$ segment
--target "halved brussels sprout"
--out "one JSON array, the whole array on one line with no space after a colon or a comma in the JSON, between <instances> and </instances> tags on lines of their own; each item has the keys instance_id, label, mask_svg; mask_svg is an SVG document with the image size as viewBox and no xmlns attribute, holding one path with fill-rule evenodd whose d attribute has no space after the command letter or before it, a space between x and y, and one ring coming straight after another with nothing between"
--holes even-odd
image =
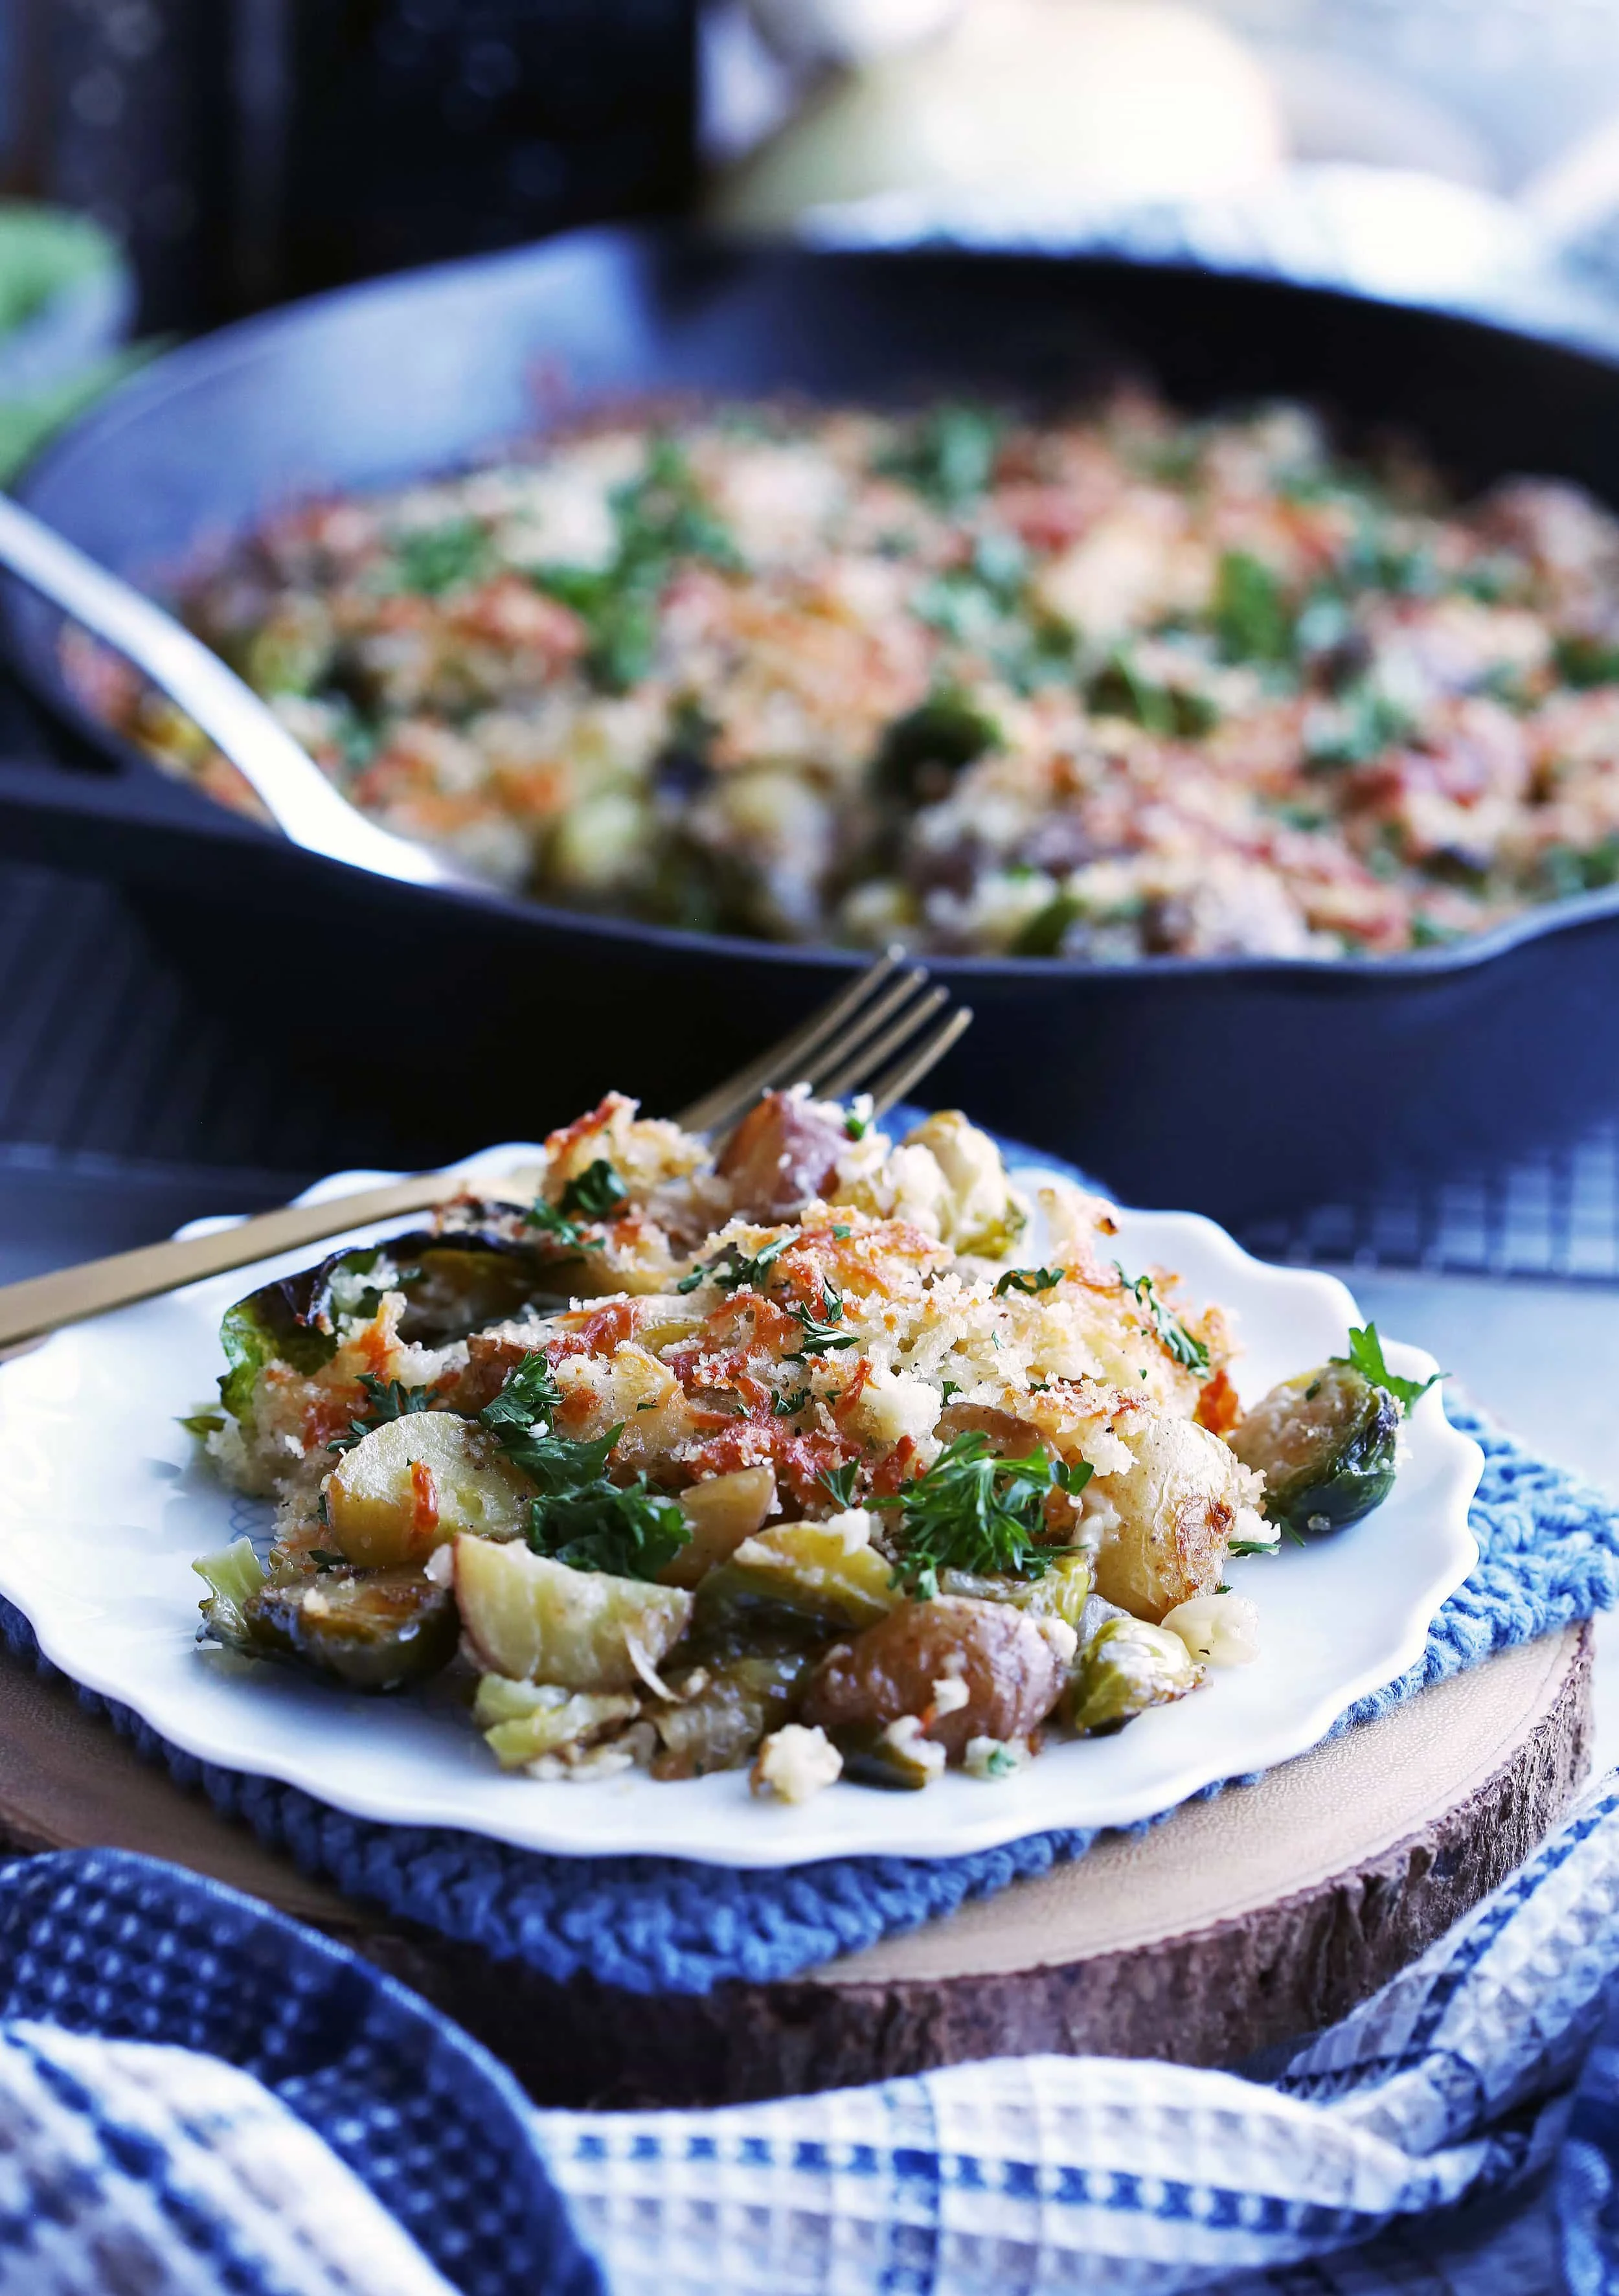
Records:
<instances>
[{"instance_id":1,"label":"halved brussels sprout","mask_svg":"<svg viewBox=\"0 0 1619 2296\"><path fill-rule=\"evenodd\" d=\"M1239 1421L1227 1439L1239 1460L1265 1475L1264 1514L1301 1537L1328 1533L1360 1520L1384 1501L1395 1479L1401 1408L1395 1398L1347 1363L1331 1363L1280 1383Z\"/></svg>"},{"instance_id":2,"label":"halved brussels sprout","mask_svg":"<svg viewBox=\"0 0 1619 2296\"><path fill-rule=\"evenodd\" d=\"M434 1584L420 1570L405 1569L367 1572L323 1570L317 1575L267 1578L246 1539L193 1565L211 1590L201 1607L205 1627L217 1640L249 1655L290 1660L356 1689L384 1692L421 1681L440 1671L455 1653L458 1628L455 1603L447 1588Z\"/></svg>"},{"instance_id":3,"label":"halved brussels sprout","mask_svg":"<svg viewBox=\"0 0 1619 2296\"><path fill-rule=\"evenodd\" d=\"M262 1287L225 1311L220 1336L228 1367L219 1383L225 1408L241 1421L249 1416L254 1381L262 1366L278 1357L306 1375L319 1370L337 1352L336 1315L374 1313L384 1288L400 1290L408 1300L399 1335L407 1341L439 1344L512 1315L527 1304L566 1304L557 1282L558 1262L546 1260L535 1245L480 1229L438 1234L417 1232L390 1239L386 1245L351 1248ZM380 1267L388 1271L385 1283L367 1283Z\"/></svg>"},{"instance_id":4,"label":"halved brussels sprout","mask_svg":"<svg viewBox=\"0 0 1619 2296\"><path fill-rule=\"evenodd\" d=\"M812 1629L822 1636L862 1629L890 1612L899 1599L888 1561L871 1545L853 1539L836 1518L827 1522L804 1521L771 1526L746 1540L727 1562L707 1574L697 1591L696 1627L702 1633L719 1632L745 1615L761 1613Z\"/></svg>"},{"instance_id":5,"label":"halved brussels sprout","mask_svg":"<svg viewBox=\"0 0 1619 2296\"><path fill-rule=\"evenodd\" d=\"M1092 1564L1088 1554L1075 1552L1064 1554L1038 1578L988 1576L948 1570L939 1575L940 1595L1007 1603L1034 1618L1049 1617L1062 1620L1083 1637L1083 1620L1092 1585Z\"/></svg>"},{"instance_id":6,"label":"halved brussels sprout","mask_svg":"<svg viewBox=\"0 0 1619 2296\"><path fill-rule=\"evenodd\" d=\"M635 1718L641 1702L631 1694L573 1693L556 1685L515 1682L490 1674L480 1678L472 1717L502 1768L517 1768L566 1746L585 1746L615 1726Z\"/></svg>"},{"instance_id":7,"label":"halved brussels sprout","mask_svg":"<svg viewBox=\"0 0 1619 2296\"><path fill-rule=\"evenodd\" d=\"M532 1553L524 1546L462 1536L454 1549L455 1593L466 1634L482 1669L513 1680L542 1681L586 1692L635 1692L646 1679L636 1660L654 1669L684 1630L691 1614L692 1596L680 1590L570 1566Z\"/></svg>"},{"instance_id":8,"label":"halved brussels sprout","mask_svg":"<svg viewBox=\"0 0 1619 2296\"><path fill-rule=\"evenodd\" d=\"M1083 1734L1109 1734L1151 1707L1176 1701L1196 1688L1204 1677L1178 1634L1132 1616L1109 1618L1079 1654L1067 1718Z\"/></svg>"},{"instance_id":9,"label":"halved brussels sprout","mask_svg":"<svg viewBox=\"0 0 1619 2296\"><path fill-rule=\"evenodd\" d=\"M814 1657L808 1651L789 1649L769 1652L756 1652L705 1669L703 1685L676 1703L658 1707L651 1718L663 1747L651 1765L655 1777L684 1778L740 1767L749 1759L761 1739L790 1718ZM686 1685L672 1685L681 1693Z\"/></svg>"}]
</instances>

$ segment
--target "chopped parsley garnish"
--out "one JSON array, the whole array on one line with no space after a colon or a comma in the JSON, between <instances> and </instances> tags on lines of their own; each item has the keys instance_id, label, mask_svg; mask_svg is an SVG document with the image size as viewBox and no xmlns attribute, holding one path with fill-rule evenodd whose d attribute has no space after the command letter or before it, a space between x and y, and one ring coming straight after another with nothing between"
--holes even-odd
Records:
<instances>
[{"instance_id":1,"label":"chopped parsley garnish","mask_svg":"<svg viewBox=\"0 0 1619 2296\"><path fill-rule=\"evenodd\" d=\"M996 1744L989 1751L984 1765L985 1777L992 1779L1001 1779L1015 1774L1021 1766L1014 1756L1004 1744Z\"/></svg>"},{"instance_id":2,"label":"chopped parsley garnish","mask_svg":"<svg viewBox=\"0 0 1619 2296\"><path fill-rule=\"evenodd\" d=\"M837 1329L844 1318L845 1304L842 1296L829 1284L824 1286L824 1318L819 1321L811 1307L796 1305L791 1311L800 1324L803 1335L800 1344L785 1360L798 1360L807 1357L817 1356L859 1345L858 1333Z\"/></svg>"},{"instance_id":3,"label":"chopped parsley garnish","mask_svg":"<svg viewBox=\"0 0 1619 2296\"><path fill-rule=\"evenodd\" d=\"M1409 1416L1417 1400L1447 1374L1436 1373L1423 1382L1411 1381L1392 1372L1386 1365L1375 1322L1361 1329L1350 1327L1348 1355L1329 1358L1332 1362L1357 1369L1370 1383L1385 1390L1402 1405L1404 1415Z\"/></svg>"},{"instance_id":4,"label":"chopped parsley garnish","mask_svg":"<svg viewBox=\"0 0 1619 2296\"><path fill-rule=\"evenodd\" d=\"M532 578L537 586L572 609L586 625L592 641L586 664L596 684L609 692L625 692L650 674L657 653L659 603L669 578L680 560L696 558L731 570L741 564L733 541L724 525L703 500L684 453L675 442L666 439L652 442L642 474L613 495L617 545L611 563L599 570L559 565L535 569Z\"/></svg>"},{"instance_id":5,"label":"chopped parsley garnish","mask_svg":"<svg viewBox=\"0 0 1619 2296\"><path fill-rule=\"evenodd\" d=\"M772 1408L773 1415L784 1418L795 1416L807 1406L811 1399L813 1390L806 1385L787 1394L776 1396L773 1400Z\"/></svg>"},{"instance_id":6,"label":"chopped parsley garnish","mask_svg":"<svg viewBox=\"0 0 1619 2296\"><path fill-rule=\"evenodd\" d=\"M399 589L433 596L481 578L489 564L490 548L488 535L476 519L466 517L409 531L395 538L393 575Z\"/></svg>"},{"instance_id":7,"label":"chopped parsley garnish","mask_svg":"<svg viewBox=\"0 0 1619 2296\"><path fill-rule=\"evenodd\" d=\"M308 1551L308 1559L321 1570L347 1567L348 1559L342 1554L321 1548L313 1548Z\"/></svg>"},{"instance_id":8,"label":"chopped parsley garnish","mask_svg":"<svg viewBox=\"0 0 1619 2296\"><path fill-rule=\"evenodd\" d=\"M1043 1576L1061 1550L1043 1546L1045 1500L1055 1488L1075 1496L1084 1488L1093 1472L1087 1463L1070 1467L1037 1448L1020 1459L993 1456L984 1433L970 1431L955 1438L929 1469L895 1496L878 1499L875 1504L899 1515L894 1536L901 1552L895 1581L925 1600L937 1595L939 1574L948 1569L984 1575Z\"/></svg>"},{"instance_id":9,"label":"chopped parsley garnish","mask_svg":"<svg viewBox=\"0 0 1619 2296\"><path fill-rule=\"evenodd\" d=\"M846 1240L852 1234L851 1228L843 1225L835 1225L830 1231L831 1235L834 1240Z\"/></svg>"},{"instance_id":10,"label":"chopped parsley garnish","mask_svg":"<svg viewBox=\"0 0 1619 2296\"><path fill-rule=\"evenodd\" d=\"M944 508L959 508L984 491L991 480L1002 429L1002 417L985 408L960 403L941 405L918 418L904 443L882 458L877 466L882 474L904 480L919 493Z\"/></svg>"},{"instance_id":11,"label":"chopped parsley garnish","mask_svg":"<svg viewBox=\"0 0 1619 2296\"><path fill-rule=\"evenodd\" d=\"M364 1414L351 1420L348 1431L334 1439L327 1447L329 1452L347 1452L381 1425L429 1410L431 1390L429 1387L407 1388L397 1379L385 1382L372 1374L360 1374L359 1382L371 1400Z\"/></svg>"},{"instance_id":12,"label":"chopped parsley garnish","mask_svg":"<svg viewBox=\"0 0 1619 2296\"><path fill-rule=\"evenodd\" d=\"M1002 1297L1014 1291L1033 1297L1056 1287L1063 1279L1064 1270L1041 1267L1034 1269L1015 1269L1008 1271L999 1278L994 1287L995 1297Z\"/></svg>"},{"instance_id":13,"label":"chopped parsley garnish","mask_svg":"<svg viewBox=\"0 0 1619 2296\"><path fill-rule=\"evenodd\" d=\"M1217 572L1213 615L1215 634L1227 660L1285 662L1293 653L1293 628L1280 582L1271 568L1247 552L1230 550L1222 556Z\"/></svg>"},{"instance_id":14,"label":"chopped parsley garnish","mask_svg":"<svg viewBox=\"0 0 1619 2296\"><path fill-rule=\"evenodd\" d=\"M1248 1556L1274 1554L1278 1551L1279 1542L1269 1542L1234 1540L1228 1546L1228 1554L1234 1559Z\"/></svg>"},{"instance_id":15,"label":"chopped parsley garnish","mask_svg":"<svg viewBox=\"0 0 1619 2296\"><path fill-rule=\"evenodd\" d=\"M1189 1332L1175 1315L1157 1294L1152 1277L1145 1274L1132 1281L1119 1262L1114 1262L1124 1289L1132 1294L1163 1347L1178 1365L1199 1376L1206 1375L1211 1365L1207 1345Z\"/></svg>"},{"instance_id":16,"label":"chopped parsley garnish","mask_svg":"<svg viewBox=\"0 0 1619 2296\"><path fill-rule=\"evenodd\" d=\"M850 1462L838 1468L824 1468L816 1474L815 1481L834 1501L840 1509L849 1509L854 1504L854 1493L859 1470L857 1462Z\"/></svg>"},{"instance_id":17,"label":"chopped parsley garnish","mask_svg":"<svg viewBox=\"0 0 1619 2296\"><path fill-rule=\"evenodd\" d=\"M948 1403L953 1397L964 1391L961 1384L945 1378L942 1383L942 1395L944 1402Z\"/></svg>"},{"instance_id":18,"label":"chopped parsley garnish","mask_svg":"<svg viewBox=\"0 0 1619 2296\"><path fill-rule=\"evenodd\" d=\"M870 1120L849 1112L845 1119L845 1134L851 1141L856 1141L863 1137L870 1128Z\"/></svg>"},{"instance_id":19,"label":"chopped parsley garnish","mask_svg":"<svg viewBox=\"0 0 1619 2296\"><path fill-rule=\"evenodd\" d=\"M1127 648L1119 647L1092 681L1086 694L1087 709L1098 715L1124 718L1161 738L1194 738L1209 733L1219 720L1218 708L1208 697L1187 686L1162 684L1143 674Z\"/></svg>"},{"instance_id":20,"label":"chopped parsley garnish","mask_svg":"<svg viewBox=\"0 0 1619 2296\"><path fill-rule=\"evenodd\" d=\"M585 1241L585 1231L572 1215L584 1215L586 1222L605 1220L627 1199L628 1190L619 1175L605 1159L598 1159L568 1183L555 1205L542 1198L536 1200L526 1215L527 1225L540 1228L565 1247L576 1247Z\"/></svg>"},{"instance_id":21,"label":"chopped parsley garnish","mask_svg":"<svg viewBox=\"0 0 1619 2296\"><path fill-rule=\"evenodd\" d=\"M679 1293L689 1293L696 1290L706 1278L724 1291L733 1292L744 1288L762 1291L767 1273L776 1259L796 1239L790 1231L750 1255L734 1242L725 1244L719 1253L680 1280L675 1287Z\"/></svg>"},{"instance_id":22,"label":"chopped parsley garnish","mask_svg":"<svg viewBox=\"0 0 1619 2296\"><path fill-rule=\"evenodd\" d=\"M606 1474L608 1462L623 1428L622 1422L594 1439L576 1441L554 1435L549 1423L561 1398L545 1356L529 1355L510 1374L499 1395L478 1414L480 1423L495 1436L507 1456L539 1487L528 1507L527 1540L533 1550L576 1570L652 1579L691 1539L691 1528L675 1501L650 1491L643 1473L626 1485L615 1484Z\"/></svg>"},{"instance_id":23,"label":"chopped parsley garnish","mask_svg":"<svg viewBox=\"0 0 1619 2296\"><path fill-rule=\"evenodd\" d=\"M560 1200L560 1210L565 1214L583 1214L593 1219L606 1219L628 1198L628 1187L612 1166L605 1159L598 1159L568 1183Z\"/></svg>"}]
</instances>

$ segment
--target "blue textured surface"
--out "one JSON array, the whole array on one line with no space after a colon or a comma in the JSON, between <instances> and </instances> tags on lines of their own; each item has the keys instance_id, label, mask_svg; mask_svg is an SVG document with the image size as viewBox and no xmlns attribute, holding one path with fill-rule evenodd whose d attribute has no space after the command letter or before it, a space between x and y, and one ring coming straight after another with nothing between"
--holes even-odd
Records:
<instances>
[{"instance_id":1,"label":"blue textured surface","mask_svg":"<svg viewBox=\"0 0 1619 2296\"><path fill-rule=\"evenodd\" d=\"M601 2277L573 2234L567 2212L532 2142L530 2110L518 2084L490 2055L408 1991L338 1947L225 1885L130 1853L99 1850L17 1860L0 1866L0 2028L22 2019L106 2038L170 2044L215 2055L252 2075L328 2143L456 2289L488 2296L599 2296Z\"/></svg>"},{"instance_id":2,"label":"blue textured surface","mask_svg":"<svg viewBox=\"0 0 1619 2296\"><path fill-rule=\"evenodd\" d=\"M523 1850L450 1829L397 1827L349 1817L282 1784L209 1766L169 1745L128 1711L84 1690L79 1697L186 1785L200 1785L218 1810L246 1821L261 1839L350 1895L562 1980L582 1972L629 1991L702 1994L727 1980L776 1980L919 1925L1085 1852L1096 1837L1092 1830L1055 1831L950 1860L852 1857L773 1871L742 1871L666 1858L576 1858ZM1531 1456L1451 1399L1449 1416L1483 1445L1486 1464L1470 1518L1481 1560L1432 1625L1422 1660L1405 1676L1350 1708L1337 1729L1375 1718L1415 1692L1504 1648L1590 1616L1619 1596L1619 1510L1579 1480ZM26 1620L0 1600L0 1635L43 1667ZM1060 1160L1003 1141L1010 1160L1065 1169ZM913 1111L896 1109L888 1121L901 1125Z\"/></svg>"}]
</instances>

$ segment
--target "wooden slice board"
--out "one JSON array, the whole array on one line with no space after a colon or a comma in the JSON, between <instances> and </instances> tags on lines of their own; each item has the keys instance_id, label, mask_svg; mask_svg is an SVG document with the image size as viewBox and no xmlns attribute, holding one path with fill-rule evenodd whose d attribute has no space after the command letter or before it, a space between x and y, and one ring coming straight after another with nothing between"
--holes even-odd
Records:
<instances>
[{"instance_id":1,"label":"wooden slice board","mask_svg":"<svg viewBox=\"0 0 1619 2296\"><path fill-rule=\"evenodd\" d=\"M1586 1764L1590 1723L1590 1628L1575 1628L1504 1653L1247 1785L1190 1805L1138 1837L1109 1837L1076 1862L967 1906L950 1918L781 1984L728 1984L705 1998L628 1996L585 1980L565 1986L347 1901L175 1784L78 1704L71 1689L0 1657L0 1846L13 1852L107 1844L164 1857L242 1888L350 1944L434 2000L508 2062L542 2103L715 2103L870 2080L993 2054L1041 2051L1156 2056L1203 2064L1231 2064L1339 2017L1421 1951L1511 1871L1558 1819Z\"/></svg>"}]
</instances>

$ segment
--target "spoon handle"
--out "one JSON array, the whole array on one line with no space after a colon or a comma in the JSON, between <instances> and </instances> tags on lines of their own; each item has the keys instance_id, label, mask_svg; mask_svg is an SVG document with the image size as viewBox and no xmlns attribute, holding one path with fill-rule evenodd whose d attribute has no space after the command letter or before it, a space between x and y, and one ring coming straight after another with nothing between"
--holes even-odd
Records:
<instances>
[{"instance_id":1,"label":"spoon handle","mask_svg":"<svg viewBox=\"0 0 1619 2296\"><path fill-rule=\"evenodd\" d=\"M161 607L94 561L5 495L0 493L0 563L136 666L194 722L243 775L286 835L304 849L406 882L487 890L487 887L446 858L368 822L341 796L263 701L230 668Z\"/></svg>"}]
</instances>

